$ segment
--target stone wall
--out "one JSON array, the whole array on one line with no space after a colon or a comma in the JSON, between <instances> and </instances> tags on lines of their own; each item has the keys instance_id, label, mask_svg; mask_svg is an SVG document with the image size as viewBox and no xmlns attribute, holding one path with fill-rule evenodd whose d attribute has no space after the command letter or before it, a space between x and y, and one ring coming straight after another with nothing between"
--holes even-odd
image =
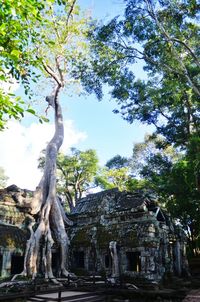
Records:
<instances>
[{"instance_id":1,"label":"stone wall","mask_svg":"<svg viewBox=\"0 0 200 302\"><path fill-rule=\"evenodd\" d=\"M143 278L157 281L161 280L166 273L178 274L179 275L183 273L184 267L182 259L184 256L185 237L183 233L181 238L180 232L176 232L174 225L167 214L160 209L153 201L141 195L122 192L115 190L104 191L104 192L91 195L87 198L82 199L70 217L76 225L70 229L71 253L71 263L72 269L79 269L83 272L90 274L95 273L106 275L112 275L112 261L109 249L109 243L114 240L117 244L117 250L119 262L119 269L121 276L133 278Z\"/></svg>"}]
</instances>

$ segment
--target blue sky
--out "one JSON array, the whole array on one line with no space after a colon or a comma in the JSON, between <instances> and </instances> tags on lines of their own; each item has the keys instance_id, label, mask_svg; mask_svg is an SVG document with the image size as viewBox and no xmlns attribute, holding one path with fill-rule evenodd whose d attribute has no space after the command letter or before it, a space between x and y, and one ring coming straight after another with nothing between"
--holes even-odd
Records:
<instances>
[{"instance_id":1,"label":"blue sky","mask_svg":"<svg viewBox=\"0 0 200 302\"><path fill-rule=\"evenodd\" d=\"M153 127L148 127L137 122L130 124L123 120L119 114L117 115L112 112L116 105L114 101L110 99L110 95L106 92L103 99L100 103L94 95L84 96L79 97L76 95L70 96L62 96L65 104L63 108L65 123L65 143L64 141L62 152L67 153L70 147L75 147L81 150L92 149L96 149L101 165L103 165L114 156L118 154L129 157L132 153L133 144L137 142L142 142L145 134L151 131ZM39 124L37 120L30 117L24 119L22 123L10 122L8 130L0 134L0 164L5 170L6 174L9 178L8 184L14 183L22 188L34 189L39 181L41 175L37 168L37 161L40 151L45 148L47 141L51 138L54 126L51 124ZM105 21L123 11L123 0L78 0L82 9L89 9L93 17L97 18L101 18ZM144 74L141 64L136 64L134 67L136 77L140 78L144 78ZM44 112L44 104L42 107ZM41 100L40 104L44 103Z\"/></svg>"},{"instance_id":2,"label":"blue sky","mask_svg":"<svg viewBox=\"0 0 200 302\"><path fill-rule=\"evenodd\" d=\"M89 148L96 149L101 162L103 164L112 157L118 154L125 156L131 156L134 142L142 142L145 134L150 132L153 127L148 127L137 122L130 124L123 120L120 114L115 114L112 112L116 105L114 101L110 99L110 95L105 94L103 100L99 102L94 95L83 97L74 97L67 100L64 110L65 116L67 119L74 120L77 129L83 131L87 134L87 138L76 146L80 149L87 149Z\"/></svg>"},{"instance_id":3,"label":"blue sky","mask_svg":"<svg viewBox=\"0 0 200 302\"><path fill-rule=\"evenodd\" d=\"M115 16L121 14L122 10L123 10L124 4L123 0L78 0L78 4L80 5L81 9L89 9L91 12L93 17L96 18L105 20Z\"/></svg>"},{"instance_id":4,"label":"blue sky","mask_svg":"<svg viewBox=\"0 0 200 302\"><path fill-rule=\"evenodd\" d=\"M110 96L107 92L101 102L98 102L95 96L91 95L84 98L75 98L68 100L66 115L68 118L76 121L76 126L87 133L88 137L77 146L81 149L91 148L96 149L102 164L105 164L107 160L118 154L125 156L131 156L133 145L136 142L143 141L144 135L152 131L153 127L147 126L137 122L133 124L128 124L119 114L115 114L111 111L117 107L114 101L110 99ZM79 0L78 2L81 8L91 10L92 17L103 20L104 21L122 13L124 5L123 0ZM144 78L145 74L140 63L134 65L135 72L135 76L139 78Z\"/></svg>"}]
</instances>

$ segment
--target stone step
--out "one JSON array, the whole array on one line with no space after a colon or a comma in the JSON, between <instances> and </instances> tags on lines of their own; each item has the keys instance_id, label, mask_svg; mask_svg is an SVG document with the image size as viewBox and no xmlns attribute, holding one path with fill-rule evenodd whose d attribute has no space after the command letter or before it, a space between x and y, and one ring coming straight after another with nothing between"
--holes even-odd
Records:
<instances>
[{"instance_id":1,"label":"stone step","mask_svg":"<svg viewBox=\"0 0 200 302\"><path fill-rule=\"evenodd\" d=\"M184 299L183 302L199 302L200 300L200 291L199 289L197 290L193 290L190 292L188 294Z\"/></svg>"},{"instance_id":2,"label":"stone step","mask_svg":"<svg viewBox=\"0 0 200 302\"><path fill-rule=\"evenodd\" d=\"M62 295L61 296L59 301L58 295L58 293L49 294L41 295L37 295L33 297L29 297L27 301L28 302L47 302L60 301L77 302L100 302L105 300L104 297L91 293L68 295L67 291L60 294Z\"/></svg>"}]
</instances>

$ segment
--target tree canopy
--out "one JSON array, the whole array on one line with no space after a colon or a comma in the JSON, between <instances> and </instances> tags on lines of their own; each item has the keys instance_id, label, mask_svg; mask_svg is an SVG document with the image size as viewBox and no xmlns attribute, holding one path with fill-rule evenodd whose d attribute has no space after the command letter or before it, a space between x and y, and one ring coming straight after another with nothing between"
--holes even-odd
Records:
<instances>
[{"instance_id":1,"label":"tree canopy","mask_svg":"<svg viewBox=\"0 0 200 302\"><path fill-rule=\"evenodd\" d=\"M20 119L23 117L25 109L31 113L34 113L30 106L23 101L20 97L16 97L12 92L6 90L4 87L7 83L13 80L24 86L27 95L30 90L30 78L36 80L36 75L33 68L38 65L37 60L31 56L30 47L31 43L34 43L39 33L37 31L36 24L44 22L43 13L45 6L45 2L49 3L51 1L45 1L29 0L31 1L21 0L17 1L13 0L8 0L4 1L1 1L0 8L0 79L1 83L0 90L0 130L4 129L5 124L9 118L13 117L16 119Z\"/></svg>"},{"instance_id":2,"label":"tree canopy","mask_svg":"<svg viewBox=\"0 0 200 302\"><path fill-rule=\"evenodd\" d=\"M133 152L132 162L131 164L133 171L137 171L137 175L141 177L145 182L145 188L152 190L156 194L160 204L167 209L174 219L182 225L186 232L189 240L190 252L193 254L197 253L199 247L200 229L199 208L200 194L198 180L195 173L198 169L196 165L200 162L196 157L200 155L197 149L196 151L197 144L196 140L188 146L187 152L181 152L172 146L166 146L163 142L163 138L147 136L145 142L134 145Z\"/></svg>"},{"instance_id":3,"label":"tree canopy","mask_svg":"<svg viewBox=\"0 0 200 302\"><path fill-rule=\"evenodd\" d=\"M85 42L84 33L88 19L80 15L80 11L75 0L28 0L30 1L22 0L17 1L12 0L1 1L0 8L0 99L0 130L4 129L6 123L10 118L21 119L26 111L37 116L37 114L28 101L33 95L31 88L31 84L35 82L39 83L43 74L47 75L50 80L50 73L57 82L59 78L55 72L59 64L62 73L68 69L68 76L63 75L66 84L67 80L72 81L72 74L77 63L77 59L81 60L81 55L83 51L87 52L87 46ZM8 91L4 88L8 82L16 82L23 87L28 99L23 99L19 96L15 96L12 91ZM39 116L40 122L48 120L43 116ZM73 10L74 18L71 14ZM63 60L64 56L67 60Z\"/></svg>"},{"instance_id":4,"label":"tree canopy","mask_svg":"<svg viewBox=\"0 0 200 302\"><path fill-rule=\"evenodd\" d=\"M93 54L91 58L91 75L84 75L84 65L80 70L85 87L89 92L94 91L98 97L102 98L102 84L107 83L111 88L111 96L116 100L118 107L115 112L120 113L124 119L131 123L136 119L144 123L155 125L157 133L163 135L169 143L174 143L184 148L193 133L200 134L200 113L200 101L199 74L200 70L199 55L199 38L198 9L197 1L189 1L177 0L173 1L125 0L125 9L124 16L116 17L106 24L94 24L89 36L91 41ZM137 66L138 61L143 67L148 79L138 79Z\"/></svg>"},{"instance_id":5,"label":"tree canopy","mask_svg":"<svg viewBox=\"0 0 200 302\"><path fill-rule=\"evenodd\" d=\"M198 211L194 212L200 199L199 195L200 163L199 159L200 133L200 63L199 56L200 52L199 43L199 7L197 1L183 0L166 1L156 0L125 0L125 10L123 16L115 17L106 24L94 23L89 35L91 43L92 55L90 63L90 75L84 75L84 64L80 69L83 83L89 92L95 92L100 100L102 96L102 88L105 83L110 87L111 97L115 99L117 104L114 113L120 113L123 118L131 123L136 120L146 124L153 124L156 130L154 136L161 135L162 139L148 140L141 144L137 144L134 148L132 174L142 177L143 182L139 185L155 190L160 198L166 205L173 216L180 219L181 223L193 233L193 239L197 240L199 233L199 224ZM138 64L142 64L144 73L142 79L138 73ZM129 188L135 188L135 179ZM186 210L189 204L191 209Z\"/></svg>"}]
</instances>

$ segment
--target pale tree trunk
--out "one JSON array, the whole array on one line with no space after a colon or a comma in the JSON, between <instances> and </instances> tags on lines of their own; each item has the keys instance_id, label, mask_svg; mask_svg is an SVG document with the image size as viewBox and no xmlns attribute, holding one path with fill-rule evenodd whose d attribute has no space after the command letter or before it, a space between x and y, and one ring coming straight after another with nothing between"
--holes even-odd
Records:
<instances>
[{"instance_id":1,"label":"pale tree trunk","mask_svg":"<svg viewBox=\"0 0 200 302\"><path fill-rule=\"evenodd\" d=\"M55 111L55 132L53 137L46 147L46 156L44 172L43 176L39 184L34 193L33 198L29 201L31 206L31 214L37 214L37 220L33 229L34 222L32 220L29 225L31 235L27 242L24 263L24 270L20 275L30 276L34 279L40 271L44 274L45 278L54 280L55 283L56 281L53 275L52 268L52 246L54 242L53 237L60 249L60 271L62 275L67 276L69 274L66 268L66 259L68 252L68 246L69 240L65 228L65 223L72 224L67 218L61 205L59 199L56 195L56 160L59 149L62 144L64 136L63 120L61 108L58 100L58 96L62 85L58 84L55 91L52 96L46 98L48 105L53 107Z\"/></svg>"},{"instance_id":2,"label":"pale tree trunk","mask_svg":"<svg viewBox=\"0 0 200 302\"><path fill-rule=\"evenodd\" d=\"M115 241L111 241L109 244L109 248L112 260L112 273L111 277L116 278L120 277L119 276L119 262L117 250L117 242Z\"/></svg>"}]
</instances>

